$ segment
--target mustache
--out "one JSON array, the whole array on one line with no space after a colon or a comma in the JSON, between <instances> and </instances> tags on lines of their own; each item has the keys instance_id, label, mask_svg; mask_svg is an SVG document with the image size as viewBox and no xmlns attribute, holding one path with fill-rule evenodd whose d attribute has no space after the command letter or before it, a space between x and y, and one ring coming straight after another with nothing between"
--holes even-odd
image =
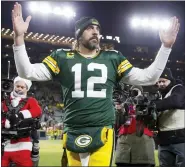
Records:
<instances>
[{"instance_id":1,"label":"mustache","mask_svg":"<svg viewBox=\"0 0 185 167\"><path fill-rule=\"evenodd\" d=\"M17 94L22 95L25 93L21 91L15 91Z\"/></svg>"},{"instance_id":2,"label":"mustache","mask_svg":"<svg viewBox=\"0 0 185 167\"><path fill-rule=\"evenodd\" d=\"M99 40L100 39L96 36L91 37L89 40L96 39L98 42Z\"/></svg>"},{"instance_id":3,"label":"mustache","mask_svg":"<svg viewBox=\"0 0 185 167\"><path fill-rule=\"evenodd\" d=\"M167 88L165 87L160 87L159 90L165 90Z\"/></svg>"}]
</instances>

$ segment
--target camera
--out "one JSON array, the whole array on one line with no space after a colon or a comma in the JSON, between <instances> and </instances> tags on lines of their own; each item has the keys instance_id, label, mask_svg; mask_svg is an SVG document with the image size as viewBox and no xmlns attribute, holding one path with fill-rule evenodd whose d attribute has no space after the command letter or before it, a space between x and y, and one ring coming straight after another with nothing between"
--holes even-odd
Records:
<instances>
[{"instance_id":1,"label":"camera","mask_svg":"<svg viewBox=\"0 0 185 167\"><path fill-rule=\"evenodd\" d=\"M127 89L126 85L122 84L118 83L120 84L118 84L114 87L113 94L113 102L115 102L120 103L118 104L125 103L123 102L127 99L128 93L126 90Z\"/></svg>"},{"instance_id":2,"label":"camera","mask_svg":"<svg viewBox=\"0 0 185 167\"><path fill-rule=\"evenodd\" d=\"M120 83L116 85L113 91L113 101L115 108L115 117L116 115L115 127L114 127L117 135L119 129L121 125L125 124L126 120L127 122L128 112L127 114L124 106L124 105L127 98L128 98L129 92L127 91L128 87L128 86ZM116 108L116 105L120 105L121 108L119 109Z\"/></svg>"},{"instance_id":3,"label":"camera","mask_svg":"<svg viewBox=\"0 0 185 167\"><path fill-rule=\"evenodd\" d=\"M152 93L146 92L144 92L142 87L140 86L131 86L129 90L125 91L119 91L119 88L115 93L116 96L112 96L117 98L121 104L122 109L119 111L121 111L118 116L119 117L121 116L122 118L120 122L120 118L115 119L119 122L119 126L121 125L130 126L132 121L131 122L133 114L136 119L136 135L140 137L142 136L144 132L144 128L146 127L151 130L156 130L157 128L157 119L158 113L156 109L156 105L155 105L154 101L159 99L161 96L159 92Z\"/></svg>"},{"instance_id":4,"label":"camera","mask_svg":"<svg viewBox=\"0 0 185 167\"><path fill-rule=\"evenodd\" d=\"M4 153L4 148L6 144L6 141L11 139L15 139L16 140L21 138L28 137L31 135L31 131L35 130L40 129L41 125L40 127L40 119L38 118L26 118L28 119L24 119L18 122L15 126L10 128L11 129L2 128L1 131L2 138L1 141L1 153L2 157Z\"/></svg>"},{"instance_id":5,"label":"camera","mask_svg":"<svg viewBox=\"0 0 185 167\"><path fill-rule=\"evenodd\" d=\"M6 99L7 97L8 99L8 95L13 91L14 85L13 80L9 79L2 79L1 82L1 98L2 96L1 101L2 101Z\"/></svg>"},{"instance_id":6,"label":"camera","mask_svg":"<svg viewBox=\"0 0 185 167\"><path fill-rule=\"evenodd\" d=\"M14 87L13 80L9 79L2 79L1 82L1 91L3 92L7 92L8 93L12 92Z\"/></svg>"},{"instance_id":7,"label":"camera","mask_svg":"<svg viewBox=\"0 0 185 167\"><path fill-rule=\"evenodd\" d=\"M2 135L4 138L5 139L17 139L30 136L30 132L31 130L40 129L40 125L39 118L34 118L36 119L30 118L26 118L28 119L24 119L18 122L15 126L10 128L11 129L7 129L3 128L2 131Z\"/></svg>"},{"instance_id":8,"label":"camera","mask_svg":"<svg viewBox=\"0 0 185 167\"><path fill-rule=\"evenodd\" d=\"M144 131L144 127L146 127L151 130L157 130L157 121L158 113L156 109L156 105L155 105L154 101L159 99L160 98L160 94L158 92L154 93L144 92L143 93L135 98L134 101L136 105L136 133L138 136L142 136Z\"/></svg>"}]
</instances>

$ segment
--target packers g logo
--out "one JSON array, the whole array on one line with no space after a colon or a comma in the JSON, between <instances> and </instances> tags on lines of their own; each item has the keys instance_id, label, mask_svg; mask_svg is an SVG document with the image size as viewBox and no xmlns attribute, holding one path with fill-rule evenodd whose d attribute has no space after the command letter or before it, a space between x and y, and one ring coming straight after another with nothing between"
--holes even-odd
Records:
<instances>
[{"instance_id":1,"label":"packers g logo","mask_svg":"<svg viewBox=\"0 0 185 167\"><path fill-rule=\"evenodd\" d=\"M88 135L82 135L78 137L77 137L75 141L75 144L80 147L85 147L91 144L92 140L92 137Z\"/></svg>"},{"instance_id":2,"label":"packers g logo","mask_svg":"<svg viewBox=\"0 0 185 167\"><path fill-rule=\"evenodd\" d=\"M93 19L91 20L92 24L98 25L99 24L97 20L95 19Z\"/></svg>"}]
</instances>

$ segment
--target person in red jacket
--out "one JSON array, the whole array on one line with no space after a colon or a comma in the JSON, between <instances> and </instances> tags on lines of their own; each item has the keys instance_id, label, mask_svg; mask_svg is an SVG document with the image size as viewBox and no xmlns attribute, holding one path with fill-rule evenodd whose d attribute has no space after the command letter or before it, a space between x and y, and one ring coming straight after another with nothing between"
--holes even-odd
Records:
<instances>
[{"instance_id":1,"label":"person in red jacket","mask_svg":"<svg viewBox=\"0 0 185 167\"><path fill-rule=\"evenodd\" d=\"M9 112L8 110L9 106L10 106L16 109L24 100L24 104L23 108L22 105L20 109L16 114L11 114L8 118L4 118L2 121L2 128L9 129L11 129L15 125L21 120L29 118L36 118L41 116L41 108L38 104L37 100L36 99L31 97L27 98L27 94L32 84L33 83L29 80L24 79L17 76L14 80L14 88L10 95L10 98L8 99L8 103L5 99L2 103L2 106L3 112ZM2 166L4 167L9 166L10 162L14 163L18 166L33 166L32 160L31 159L32 143L30 137L30 133L28 132L26 136L16 139L7 140L4 149L4 153L2 157Z\"/></svg>"},{"instance_id":2,"label":"person in red jacket","mask_svg":"<svg viewBox=\"0 0 185 167\"><path fill-rule=\"evenodd\" d=\"M115 162L118 167L123 166L128 167L126 166L139 167L153 167L155 166L154 153L154 145L153 132L149 130L149 129L145 127L144 130L144 134L140 137L139 138L136 134L136 120L135 105L130 105L129 108L129 117L126 121L124 125L122 125L119 129L117 144L116 149L116 153ZM142 91L142 87L138 86L132 86L131 90L134 90L138 92L138 95L141 95ZM121 105L115 105L116 109L120 109Z\"/></svg>"}]
</instances>

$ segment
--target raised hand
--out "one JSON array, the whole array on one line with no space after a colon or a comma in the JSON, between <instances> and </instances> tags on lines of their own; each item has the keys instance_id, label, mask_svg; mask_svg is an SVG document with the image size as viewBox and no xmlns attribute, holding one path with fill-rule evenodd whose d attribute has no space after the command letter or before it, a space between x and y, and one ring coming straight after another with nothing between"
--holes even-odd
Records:
<instances>
[{"instance_id":1,"label":"raised hand","mask_svg":"<svg viewBox=\"0 0 185 167\"><path fill-rule=\"evenodd\" d=\"M176 40L177 35L179 30L180 24L178 21L179 20L175 17L174 17L170 19L170 27L166 30L160 30L159 33L160 39L164 46L170 48L172 47Z\"/></svg>"},{"instance_id":2,"label":"raised hand","mask_svg":"<svg viewBox=\"0 0 185 167\"><path fill-rule=\"evenodd\" d=\"M12 11L12 21L14 33L15 37L24 36L24 33L26 33L29 26L29 23L31 19L31 16L28 16L26 19L26 21L23 20L22 13L22 9L21 5L17 2L16 2Z\"/></svg>"}]
</instances>

